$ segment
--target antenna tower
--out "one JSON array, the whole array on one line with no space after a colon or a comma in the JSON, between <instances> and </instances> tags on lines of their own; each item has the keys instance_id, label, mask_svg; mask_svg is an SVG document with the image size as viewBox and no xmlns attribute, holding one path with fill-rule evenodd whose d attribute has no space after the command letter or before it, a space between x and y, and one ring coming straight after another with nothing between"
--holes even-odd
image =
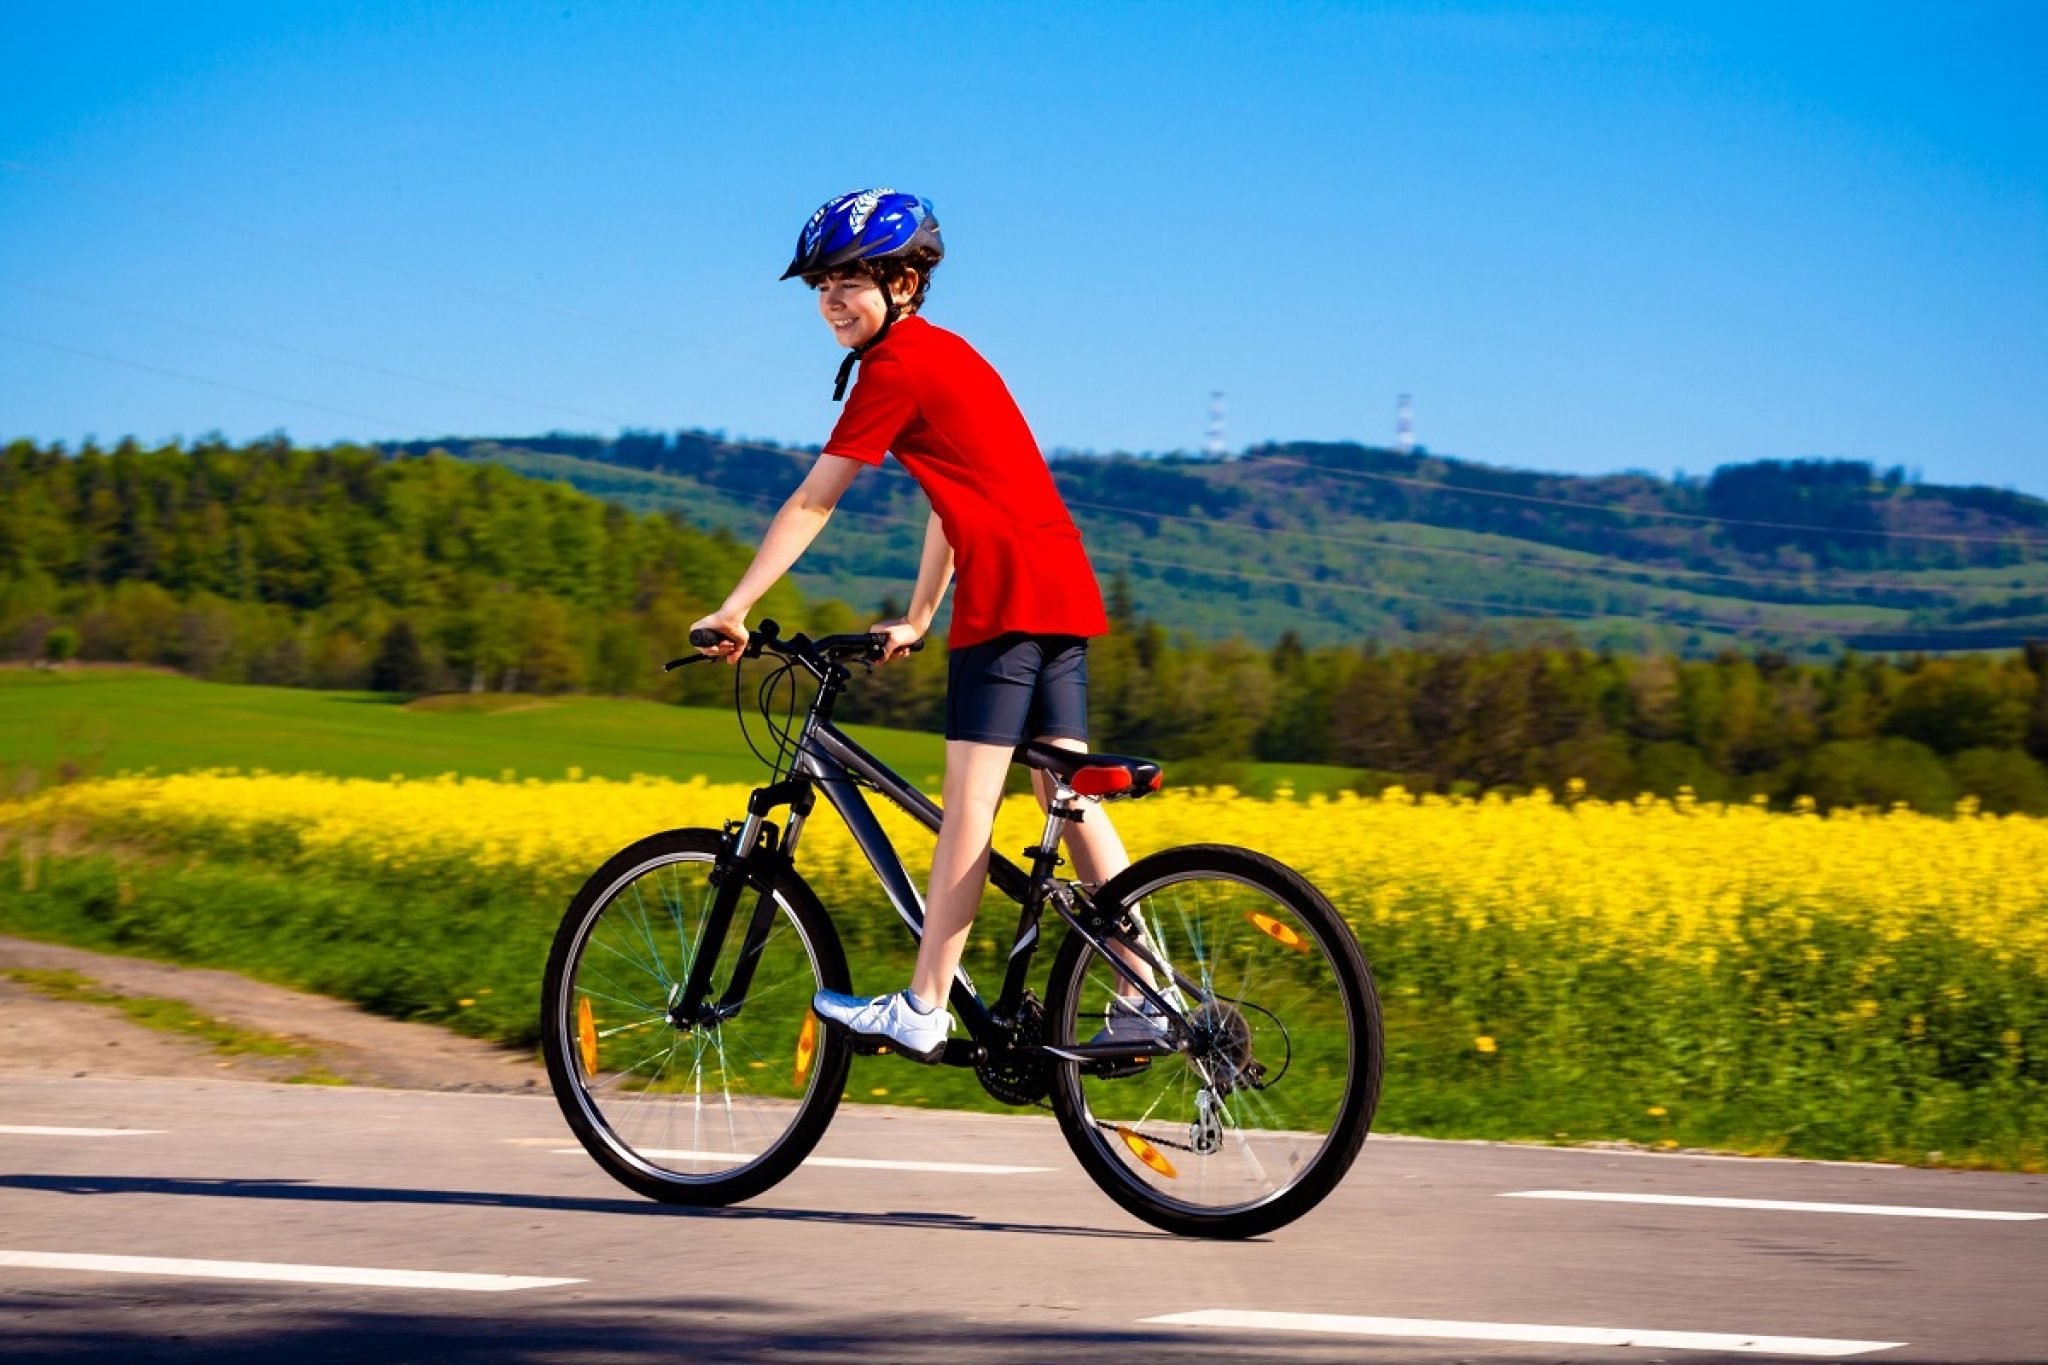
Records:
<instances>
[{"instance_id":1,"label":"antenna tower","mask_svg":"<svg viewBox=\"0 0 2048 1365\"><path fill-rule=\"evenodd\" d=\"M1211 391L1208 415L1206 451L1211 458L1220 459L1225 456L1224 432L1225 428L1224 394L1220 391Z\"/></svg>"},{"instance_id":2,"label":"antenna tower","mask_svg":"<svg viewBox=\"0 0 2048 1365\"><path fill-rule=\"evenodd\" d=\"M1413 411L1411 394L1403 393L1398 396L1397 408L1396 449L1401 454L1411 454L1414 448L1413 431Z\"/></svg>"}]
</instances>

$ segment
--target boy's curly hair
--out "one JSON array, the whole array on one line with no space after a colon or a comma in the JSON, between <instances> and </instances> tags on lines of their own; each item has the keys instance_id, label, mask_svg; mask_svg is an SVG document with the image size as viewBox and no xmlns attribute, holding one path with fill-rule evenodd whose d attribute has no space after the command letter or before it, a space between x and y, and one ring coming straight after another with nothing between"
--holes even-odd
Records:
<instances>
[{"instance_id":1,"label":"boy's curly hair","mask_svg":"<svg viewBox=\"0 0 2048 1365\"><path fill-rule=\"evenodd\" d=\"M928 246L919 246L900 255L855 261L837 271L816 273L803 276L806 285L815 288L833 274L856 274L872 280L886 293L891 292L895 284L914 271L918 282L905 311L915 312L920 309L929 291L932 275L941 258L940 253Z\"/></svg>"}]
</instances>

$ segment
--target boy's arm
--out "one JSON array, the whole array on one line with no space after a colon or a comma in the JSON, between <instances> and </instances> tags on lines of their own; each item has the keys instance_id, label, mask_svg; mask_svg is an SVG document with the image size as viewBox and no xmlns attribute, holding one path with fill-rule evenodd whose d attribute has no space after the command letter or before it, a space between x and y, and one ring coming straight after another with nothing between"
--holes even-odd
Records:
<instances>
[{"instance_id":1,"label":"boy's arm","mask_svg":"<svg viewBox=\"0 0 2048 1365\"><path fill-rule=\"evenodd\" d=\"M842 495L864 466L859 460L828 454L820 456L802 482L776 513L748 569L717 611L692 626L717 629L735 644L704 651L738 660L738 645L746 640L745 617L801 555L825 525Z\"/></svg>"},{"instance_id":2,"label":"boy's arm","mask_svg":"<svg viewBox=\"0 0 2048 1365\"><path fill-rule=\"evenodd\" d=\"M908 612L901 619L874 623L869 630L889 636L883 655L884 662L906 656L912 646L926 634L954 573L954 551L946 537L938 514L934 510L928 521L918 576Z\"/></svg>"}]
</instances>

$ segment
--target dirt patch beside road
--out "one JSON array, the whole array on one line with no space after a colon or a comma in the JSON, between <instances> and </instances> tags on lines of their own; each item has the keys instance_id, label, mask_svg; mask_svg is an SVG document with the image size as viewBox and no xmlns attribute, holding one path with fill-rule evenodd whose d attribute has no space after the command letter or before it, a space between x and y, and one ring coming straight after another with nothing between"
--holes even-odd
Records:
<instances>
[{"instance_id":1,"label":"dirt patch beside road","mask_svg":"<svg viewBox=\"0 0 2048 1365\"><path fill-rule=\"evenodd\" d=\"M202 1076L274 1081L320 1075L355 1084L427 1090L522 1091L545 1087L544 1072L534 1057L424 1025L384 1019L338 1001L253 981L233 973L185 967L0 936L0 969L76 972L112 995L174 1000L235 1029L288 1039L308 1049L297 1057L217 1053L205 1040L145 1028L105 1005L51 998L0 974L0 1072L61 1075Z\"/></svg>"}]
</instances>

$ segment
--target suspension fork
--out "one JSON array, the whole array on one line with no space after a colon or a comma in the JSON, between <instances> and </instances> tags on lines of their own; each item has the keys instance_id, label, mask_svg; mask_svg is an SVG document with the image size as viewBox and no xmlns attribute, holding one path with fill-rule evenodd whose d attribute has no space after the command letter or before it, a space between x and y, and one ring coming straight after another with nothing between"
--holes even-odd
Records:
<instances>
[{"instance_id":1,"label":"suspension fork","mask_svg":"<svg viewBox=\"0 0 2048 1365\"><path fill-rule=\"evenodd\" d=\"M790 859L797 834L816 797L809 782L793 779L756 790L750 797L746 821L727 824L711 877L718 889L697 946L689 977L670 1009L670 1019L682 1027L714 1024L736 1015L743 1004L775 915L774 889ZM749 881L758 881L760 887L727 988L714 1006L706 1008L712 974ZM792 808L786 831L767 821L767 814L785 802Z\"/></svg>"}]
</instances>

